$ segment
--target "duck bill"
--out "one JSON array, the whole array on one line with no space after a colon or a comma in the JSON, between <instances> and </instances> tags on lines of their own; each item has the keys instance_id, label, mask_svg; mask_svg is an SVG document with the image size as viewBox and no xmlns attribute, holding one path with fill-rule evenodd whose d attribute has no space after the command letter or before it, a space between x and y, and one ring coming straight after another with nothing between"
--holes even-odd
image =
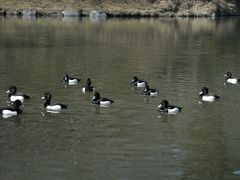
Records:
<instances>
[{"instance_id":1,"label":"duck bill","mask_svg":"<svg viewBox=\"0 0 240 180\"><path fill-rule=\"evenodd\" d=\"M224 77L227 77L227 74L225 74Z\"/></svg>"},{"instance_id":2,"label":"duck bill","mask_svg":"<svg viewBox=\"0 0 240 180\"><path fill-rule=\"evenodd\" d=\"M10 92L10 90L7 90L6 93L9 94Z\"/></svg>"},{"instance_id":3,"label":"duck bill","mask_svg":"<svg viewBox=\"0 0 240 180\"><path fill-rule=\"evenodd\" d=\"M203 91L199 92L200 97L202 94L203 96Z\"/></svg>"},{"instance_id":4,"label":"duck bill","mask_svg":"<svg viewBox=\"0 0 240 180\"><path fill-rule=\"evenodd\" d=\"M162 108L163 107L161 103L160 105L159 103L158 108Z\"/></svg>"},{"instance_id":5,"label":"duck bill","mask_svg":"<svg viewBox=\"0 0 240 180\"><path fill-rule=\"evenodd\" d=\"M42 100L46 98L44 96L40 98L42 99Z\"/></svg>"}]
</instances>

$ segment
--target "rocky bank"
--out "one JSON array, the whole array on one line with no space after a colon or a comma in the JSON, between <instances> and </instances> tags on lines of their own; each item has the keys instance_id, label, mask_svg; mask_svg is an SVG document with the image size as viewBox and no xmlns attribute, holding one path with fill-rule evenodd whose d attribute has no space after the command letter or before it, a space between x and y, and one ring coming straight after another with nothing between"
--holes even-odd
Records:
<instances>
[{"instance_id":1,"label":"rocky bank","mask_svg":"<svg viewBox=\"0 0 240 180\"><path fill-rule=\"evenodd\" d=\"M0 0L0 15L4 16L8 16L12 15L16 16L88 16L90 11L95 10L100 10L105 12L108 17L167 17L196 17L231 16L240 16L240 0L171 0L50 0L52 1L44 0L39 1L23 0Z\"/></svg>"}]
</instances>

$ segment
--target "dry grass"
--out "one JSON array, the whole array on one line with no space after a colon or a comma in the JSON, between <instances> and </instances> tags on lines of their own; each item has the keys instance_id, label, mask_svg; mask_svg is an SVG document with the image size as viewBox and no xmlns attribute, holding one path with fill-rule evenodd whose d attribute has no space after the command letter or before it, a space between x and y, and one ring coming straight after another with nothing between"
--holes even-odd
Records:
<instances>
[{"instance_id":1,"label":"dry grass","mask_svg":"<svg viewBox=\"0 0 240 180\"><path fill-rule=\"evenodd\" d=\"M37 8L60 9L64 9L68 8L77 9L100 9L115 10L113 9L119 10L119 9L123 10L130 9L128 10L135 9L140 10L153 9L167 9L171 8L177 4L181 4L185 2L188 2L188 0L134 0L0 0L0 7L10 8L11 7L26 9L27 8L32 8L39 9Z\"/></svg>"},{"instance_id":2,"label":"dry grass","mask_svg":"<svg viewBox=\"0 0 240 180\"><path fill-rule=\"evenodd\" d=\"M194 14L197 13L199 14L204 13L211 13L216 11L217 7L222 7L230 11L239 11L240 7L237 7L238 0L233 0L229 3L230 0L0 0L0 8L11 9L33 9L45 11L61 11L64 9L82 10L83 11L88 12L91 10L101 10L109 12L139 12L141 9L149 13L160 12L184 12L182 13L189 12Z\"/></svg>"}]
</instances>

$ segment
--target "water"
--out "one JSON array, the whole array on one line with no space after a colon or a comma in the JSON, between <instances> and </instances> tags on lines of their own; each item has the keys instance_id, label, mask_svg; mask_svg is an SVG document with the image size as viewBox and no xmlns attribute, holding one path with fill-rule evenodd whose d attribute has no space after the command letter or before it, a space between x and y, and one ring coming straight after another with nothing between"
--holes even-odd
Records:
<instances>
[{"instance_id":1,"label":"water","mask_svg":"<svg viewBox=\"0 0 240 180\"><path fill-rule=\"evenodd\" d=\"M0 102L1 108L7 106L7 98L5 92L11 84L15 84L19 90L32 96L31 100L25 102L22 115L6 119L0 118L0 179L52 179L76 179L93 180L98 179L131 180L147 179L151 180L162 179L239 179L238 175L234 172L240 168L240 149L239 112L240 100L239 85L224 85L224 75L228 70L240 76L239 46L240 42L239 32L240 24L240 18L208 19L108 19L107 21L93 22L87 19L56 19L44 18L36 19L0 18L0 65L1 69L0 90ZM109 108L96 106L90 103L92 96L91 92L85 95L80 91L89 76L92 80L92 83L102 96L110 98L116 102ZM56 114L48 113L44 110L41 98L45 91L50 91L53 95L53 101L70 104L68 110ZM160 90L160 97L145 98L140 93L142 89L133 89L128 85L134 75L149 82L150 87ZM182 113L175 115L161 114L157 112L157 106L162 99L166 99L172 104L184 107ZM212 92L221 96L221 100L213 103L199 103L198 93L204 85ZM66 87L59 82L66 73L83 79L79 85Z\"/></svg>"}]
</instances>

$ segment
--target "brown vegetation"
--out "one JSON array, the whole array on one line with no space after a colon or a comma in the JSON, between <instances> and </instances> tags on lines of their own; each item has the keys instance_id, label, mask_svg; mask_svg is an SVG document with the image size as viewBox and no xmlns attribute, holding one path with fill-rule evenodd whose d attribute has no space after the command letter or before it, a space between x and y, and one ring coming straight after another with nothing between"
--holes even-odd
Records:
<instances>
[{"instance_id":1,"label":"brown vegetation","mask_svg":"<svg viewBox=\"0 0 240 180\"><path fill-rule=\"evenodd\" d=\"M79 12L80 16L84 15L88 15L91 10L101 10L105 11L108 15L113 16L179 16L204 16L227 15L239 15L240 9L240 4L238 0L40 0L0 0L0 14L9 15L21 15L21 11L28 9L33 9L37 11L37 15L60 15L64 9L70 9Z\"/></svg>"}]
</instances>

